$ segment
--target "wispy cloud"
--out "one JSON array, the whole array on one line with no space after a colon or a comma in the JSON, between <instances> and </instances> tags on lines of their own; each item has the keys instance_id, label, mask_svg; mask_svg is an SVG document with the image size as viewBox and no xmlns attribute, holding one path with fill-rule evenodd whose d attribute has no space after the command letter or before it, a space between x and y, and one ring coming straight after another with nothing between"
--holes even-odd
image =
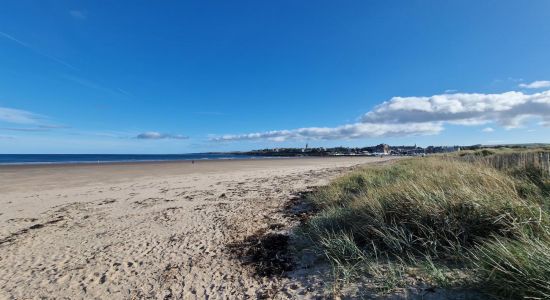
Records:
<instances>
[{"instance_id":1,"label":"wispy cloud","mask_svg":"<svg viewBox=\"0 0 550 300\"><path fill-rule=\"evenodd\" d=\"M495 123L506 128L514 128L522 126L528 118L537 118L542 119L541 125L550 127L550 91L532 94L511 91L499 94L461 93L435 95L427 97L394 97L382 103L362 116L361 122L333 127L315 127L241 134L232 134L210 137L212 141L258 140L264 139L278 141L282 141L290 139L350 139L376 137L422 135L437 134L444 130L444 124L450 124L467 126L491 123Z\"/></svg>"},{"instance_id":2,"label":"wispy cloud","mask_svg":"<svg viewBox=\"0 0 550 300\"><path fill-rule=\"evenodd\" d=\"M0 127L0 130L12 131L21 132L39 132L48 131L49 129L38 127L23 127L21 128L17 127Z\"/></svg>"},{"instance_id":3,"label":"wispy cloud","mask_svg":"<svg viewBox=\"0 0 550 300\"><path fill-rule=\"evenodd\" d=\"M0 127L0 130L12 131L23 132L41 132L54 130L59 129L64 129L69 128L68 126L60 125L37 125L39 126L31 127Z\"/></svg>"},{"instance_id":4,"label":"wispy cloud","mask_svg":"<svg viewBox=\"0 0 550 300\"><path fill-rule=\"evenodd\" d=\"M215 111L199 111L197 112L193 112L193 114L200 115L206 115L217 116L224 115L224 113Z\"/></svg>"},{"instance_id":5,"label":"wispy cloud","mask_svg":"<svg viewBox=\"0 0 550 300\"><path fill-rule=\"evenodd\" d=\"M79 20L83 20L87 19L87 15L85 11L79 10L70 10L69 13L72 17Z\"/></svg>"},{"instance_id":6,"label":"wispy cloud","mask_svg":"<svg viewBox=\"0 0 550 300\"><path fill-rule=\"evenodd\" d=\"M483 132L487 133L491 133L495 131L492 127L485 127L487 128L483 128L482 131Z\"/></svg>"},{"instance_id":7,"label":"wispy cloud","mask_svg":"<svg viewBox=\"0 0 550 300\"><path fill-rule=\"evenodd\" d=\"M502 78L498 78L493 80L492 84L501 84L518 83L523 82L524 80L523 78L509 77L503 79Z\"/></svg>"},{"instance_id":8,"label":"wispy cloud","mask_svg":"<svg viewBox=\"0 0 550 300\"><path fill-rule=\"evenodd\" d=\"M540 80L542 81L535 81L530 83L524 84L519 84L519 87L524 88L530 89L534 89L545 88L550 87L550 81Z\"/></svg>"},{"instance_id":9,"label":"wispy cloud","mask_svg":"<svg viewBox=\"0 0 550 300\"><path fill-rule=\"evenodd\" d=\"M0 107L0 121L9 123L20 124L37 124L40 120L44 118L43 116L27 111L18 109L4 107Z\"/></svg>"},{"instance_id":10,"label":"wispy cloud","mask_svg":"<svg viewBox=\"0 0 550 300\"><path fill-rule=\"evenodd\" d=\"M133 95L129 92L125 90L120 88L116 88L116 90L114 90L126 96L131 96Z\"/></svg>"},{"instance_id":11,"label":"wispy cloud","mask_svg":"<svg viewBox=\"0 0 550 300\"><path fill-rule=\"evenodd\" d=\"M78 84L89 88L103 91L108 92L114 92L114 91L99 84L91 80L84 78L72 75L66 74L62 74L61 77L65 79Z\"/></svg>"},{"instance_id":12,"label":"wispy cloud","mask_svg":"<svg viewBox=\"0 0 550 300\"><path fill-rule=\"evenodd\" d=\"M86 87L103 91L115 94L119 94L127 96L131 96L130 93L120 88L112 89L104 86L94 81L85 78L67 74L60 74L65 79L74 82ZM32 46L31 45L4 32L0 31L0 36L30 50L39 55L75 71L78 71L78 69L65 61L41 51ZM85 17L84 12L80 11L74 11L76 16L80 12Z\"/></svg>"},{"instance_id":13,"label":"wispy cloud","mask_svg":"<svg viewBox=\"0 0 550 300\"><path fill-rule=\"evenodd\" d=\"M78 84L85 87L113 94L120 94L126 96L131 96L129 95L131 94L126 91L119 88L115 89L108 88L101 84L89 79L81 77L68 74L60 74L60 76L64 79Z\"/></svg>"},{"instance_id":14,"label":"wispy cloud","mask_svg":"<svg viewBox=\"0 0 550 300\"><path fill-rule=\"evenodd\" d=\"M49 124L43 124L38 126L39 128L48 129L66 129L71 127L65 125Z\"/></svg>"},{"instance_id":15,"label":"wispy cloud","mask_svg":"<svg viewBox=\"0 0 550 300\"><path fill-rule=\"evenodd\" d=\"M12 41L24 47L31 48L33 48L30 45L4 32L0 31L0 36Z\"/></svg>"},{"instance_id":16,"label":"wispy cloud","mask_svg":"<svg viewBox=\"0 0 550 300\"><path fill-rule=\"evenodd\" d=\"M440 132L444 129L440 123L426 123L396 124L355 123L332 128L328 127L317 127L303 128L288 130L279 130L255 133L231 135L226 135L211 138L212 141L260 140L284 141L287 140L329 140L350 139L397 136L424 135L432 135Z\"/></svg>"},{"instance_id":17,"label":"wispy cloud","mask_svg":"<svg viewBox=\"0 0 550 300\"><path fill-rule=\"evenodd\" d=\"M19 109L4 107L0 107L0 124L4 123L11 124L8 126L0 127L0 130L18 132L41 132L60 129L69 128L68 126L52 123L50 119L46 116L38 114L28 111Z\"/></svg>"},{"instance_id":18,"label":"wispy cloud","mask_svg":"<svg viewBox=\"0 0 550 300\"><path fill-rule=\"evenodd\" d=\"M4 32L0 31L0 37L2 37L6 39L16 43L30 50L39 55L57 63L71 69L76 70L77 70L77 68L63 60L60 59L56 57L43 52L34 47L28 43L14 37Z\"/></svg>"},{"instance_id":19,"label":"wispy cloud","mask_svg":"<svg viewBox=\"0 0 550 300\"><path fill-rule=\"evenodd\" d=\"M152 131L147 132L141 133L136 136L137 139L153 140L168 139L188 139L188 137L183 135L173 134L169 134Z\"/></svg>"}]
</instances>

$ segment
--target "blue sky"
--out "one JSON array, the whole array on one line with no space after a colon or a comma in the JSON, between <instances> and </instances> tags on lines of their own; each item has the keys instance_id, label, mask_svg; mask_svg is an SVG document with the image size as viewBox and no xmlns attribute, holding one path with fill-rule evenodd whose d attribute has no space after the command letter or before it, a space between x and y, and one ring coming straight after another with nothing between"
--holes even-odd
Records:
<instances>
[{"instance_id":1,"label":"blue sky","mask_svg":"<svg viewBox=\"0 0 550 300\"><path fill-rule=\"evenodd\" d=\"M454 144L550 142L550 1L543 1L223 1L131 1L20 0L2 2L0 12L0 153L177 153L255 149L267 147L303 146L307 142L313 146L360 146L381 143L430 145Z\"/></svg>"}]
</instances>

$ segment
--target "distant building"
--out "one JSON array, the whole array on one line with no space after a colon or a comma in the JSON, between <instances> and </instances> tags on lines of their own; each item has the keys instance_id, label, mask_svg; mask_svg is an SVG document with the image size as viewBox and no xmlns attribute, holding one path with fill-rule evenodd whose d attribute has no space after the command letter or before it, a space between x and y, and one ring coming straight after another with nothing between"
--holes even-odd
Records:
<instances>
[{"instance_id":1,"label":"distant building","mask_svg":"<svg viewBox=\"0 0 550 300\"><path fill-rule=\"evenodd\" d=\"M384 154L389 154L390 152L390 146L386 144L380 144L376 146L375 146L373 150L375 150L372 152Z\"/></svg>"},{"instance_id":2,"label":"distant building","mask_svg":"<svg viewBox=\"0 0 550 300\"><path fill-rule=\"evenodd\" d=\"M454 146L429 146L425 148L415 145L409 146L405 145L399 146L391 146L383 143L375 146L357 147L346 147L342 146L329 148L321 147L311 147L306 143L305 148L277 148L257 150L253 150L248 152L243 152L246 154L264 156L324 156L361 155L367 156L384 155L415 156L424 156L425 154L440 153L448 153L468 149L475 146L468 146L464 147Z\"/></svg>"}]
</instances>

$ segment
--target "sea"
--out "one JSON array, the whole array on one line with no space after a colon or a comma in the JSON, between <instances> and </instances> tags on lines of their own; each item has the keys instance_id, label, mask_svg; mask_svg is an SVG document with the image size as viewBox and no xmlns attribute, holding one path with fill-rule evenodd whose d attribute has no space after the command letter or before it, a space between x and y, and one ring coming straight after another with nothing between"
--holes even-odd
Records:
<instances>
[{"instance_id":1,"label":"sea","mask_svg":"<svg viewBox=\"0 0 550 300\"><path fill-rule=\"evenodd\" d=\"M189 154L0 154L0 165L40 164L95 164L121 162L151 162L174 161L207 160L234 159L259 159L264 157L236 154L214 153L193 153Z\"/></svg>"}]
</instances>

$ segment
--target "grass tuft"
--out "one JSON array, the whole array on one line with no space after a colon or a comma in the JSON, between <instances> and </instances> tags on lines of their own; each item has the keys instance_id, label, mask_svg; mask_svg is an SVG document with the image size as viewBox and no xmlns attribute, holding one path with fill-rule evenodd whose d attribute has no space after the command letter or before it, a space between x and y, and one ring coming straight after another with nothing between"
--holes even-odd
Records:
<instances>
[{"instance_id":1,"label":"grass tuft","mask_svg":"<svg viewBox=\"0 0 550 300\"><path fill-rule=\"evenodd\" d=\"M486 288L499 295L505 298L514 299L550 299L550 242L546 240L525 237L518 240L504 239L496 239L477 245L471 252L470 260L477 270L480 281L484 284Z\"/></svg>"}]
</instances>

